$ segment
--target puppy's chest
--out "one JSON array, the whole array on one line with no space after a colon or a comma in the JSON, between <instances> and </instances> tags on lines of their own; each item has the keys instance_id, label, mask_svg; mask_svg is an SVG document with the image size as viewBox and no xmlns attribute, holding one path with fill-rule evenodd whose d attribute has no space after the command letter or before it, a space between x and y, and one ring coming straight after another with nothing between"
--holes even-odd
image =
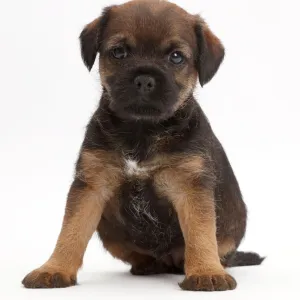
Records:
<instances>
[{"instance_id":1,"label":"puppy's chest","mask_svg":"<svg viewBox=\"0 0 300 300\"><path fill-rule=\"evenodd\" d=\"M172 212L172 208L168 200L158 195L155 186L154 174L158 171L159 167L157 164L141 164L134 160L129 159L125 159L124 168L125 181L120 188L119 198L121 211L124 217L133 221L146 221L156 225L161 221L160 218L166 219Z\"/></svg>"},{"instance_id":2,"label":"puppy's chest","mask_svg":"<svg viewBox=\"0 0 300 300\"><path fill-rule=\"evenodd\" d=\"M159 169L158 165L153 164L145 165L141 165L132 160L126 160L124 172L127 178L120 189L119 198L119 204L120 214L125 224L127 233L131 241L141 248L151 249L157 253L166 251L176 240L181 238L181 233L176 213L170 201L159 194L156 189L153 178L154 174Z\"/></svg>"},{"instance_id":3,"label":"puppy's chest","mask_svg":"<svg viewBox=\"0 0 300 300\"><path fill-rule=\"evenodd\" d=\"M158 169L158 164L152 163L154 164L141 165L138 161L130 159L124 159L124 169L123 171L125 175L128 179L135 177L136 178L142 178L151 177L152 174L153 176L153 172Z\"/></svg>"}]
</instances>

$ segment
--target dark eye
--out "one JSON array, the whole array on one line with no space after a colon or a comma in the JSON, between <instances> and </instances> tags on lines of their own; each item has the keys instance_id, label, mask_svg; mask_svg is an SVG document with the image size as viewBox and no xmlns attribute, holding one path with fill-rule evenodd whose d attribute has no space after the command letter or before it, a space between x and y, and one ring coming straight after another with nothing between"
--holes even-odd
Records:
<instances>
[{"instance_id":1,"label":"dark eye","mask_svg":"<svg viewBox=\"0 0 300 300\"><path fill-rule=\"evenodd\" d=\"M172 62L174 64L181 64L184 60L184 58L182 54L178 51L175 51L171 53L169 57L170 62Z\"/></svg>"},{"instance_id":2,"label":"dark eye","mask_svg":"<svg viewBox=\"0 0 300 300\"><path fill-rule=\"evenodd\" d=\"M116 47L118 48L114 48L111 52L112 56L117 59L123 59L127 57L128 55L127 51L125 47Z\"/></svg>"}]
</instances>

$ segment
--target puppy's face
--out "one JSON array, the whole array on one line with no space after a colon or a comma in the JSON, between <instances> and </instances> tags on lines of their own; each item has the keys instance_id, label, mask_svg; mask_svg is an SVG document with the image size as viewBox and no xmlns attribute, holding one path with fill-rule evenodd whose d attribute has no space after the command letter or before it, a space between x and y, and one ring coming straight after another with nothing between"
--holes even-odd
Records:
<instances>
[{"instance_id":1,"label":"puppy's face","mask_svg":"<svg viewBox=\"0 0 300 300\"><path fill-rule=\"evenodd\" d=\"M120 117L126 119L142 119L156 121L166 119L173 115L178 108L185 104L194 89L198 75L202 86L211 79L217 70L224 56L224 49L220 42L213 34L199 17L191 15L174 4L157 0L150 1L141 0L126 3L122 5L110 7L103 12L102 16L86 26L81 35L82 56L85 63L90 70L93 65L97 52L100 52L100 71L102 84L110 96L110 108Z\"/></svg>"}]
</instances>

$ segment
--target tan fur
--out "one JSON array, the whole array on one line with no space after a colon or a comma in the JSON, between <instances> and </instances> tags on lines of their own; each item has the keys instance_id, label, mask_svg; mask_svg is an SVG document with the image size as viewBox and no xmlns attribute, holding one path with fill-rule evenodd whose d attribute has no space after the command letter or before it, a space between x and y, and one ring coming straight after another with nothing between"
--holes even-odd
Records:
<instances>
[{"instance_id":1,"label":"tan fur","mask_svg":"<svg viewBox=\"0 0 300 300\"><path fill-rule=\"evenodd\" d=\"M82 263L83 256L89 240L94 232L100 219L103 210L104 204L97 196L94 190L88 187L81 191L71 188L63 224L55 249L51 257L44 265L27 276L27 281L33 280L33 277L37 277L43 273L48 273L53 275L55 273L66 274L66 277L72 277L76 278L76 274Z\"/></svg>"},{"instance_id":2,"label":"tan fur","mask_svg":"<svg viewBox=\"0 0 300 300\"><path fill-rule=\"evenodd\" d=\"M216 233L216 216L213 189L201 188L201 180L206 180L208 175L211 183L214 179L213 170L207 170L207 164L211 161L200 152L196 155L186 154L161 154L167 152L169 144L177 138L166 131L161 136L157 135L147 154L151 159L139 162L132 170L126 170L126 161L121 155L123 149L118 148L119 154L102 150L88 150L82 149L74 182L69 193L62 229L52 256L42 267L29 274L23 282L26 287L62 287L75 284L77 272L82 264L83 256L89 240L97 227L103 242L104 246L113 256L131 264L135 267L151 264L154 259L150 250L139 249L134 245L127 245L126 233L122 243L112 237L120 235L117 226L105 226L105 222L109 222L113 216L123 225L125 224L119 211L118 191L125 180L152 178L157 193L170 200L176 210L186 246L174 249L161 260L166 264L181 266L184 254L186 279L182 288L195 290L204 288L205 290L234 288L235 281L225 271L219 260L236 247L233 240L225 239L217 242ZM202 18L191 15L176 5L161 0L135 0L119 6L113 6L109 11L109 22L105 26L105 34L100 35L100 18L96 19L85 27L89 46L83 49L84 60L89 69L92 67L96 55L99 49L106 51L119 46L125 38L128 48L133 48L140 42L150 41L162 53L168 58L166 51L181 51L187 59L186 66L174 68L174 78L177 84L182 86L176 103L173 108L174 112L185 104L196 85L197 73L195 51L198 47L195 29L197 23L201 23L206 44L213 56L219 57L223 48L219 40L210 30ZM102 83L109 95L111 91L106 79L120 70L108 55L100 55L100 73ZM204 281L209 282L212 286L206 286ZM149 63L153 59L149 53ZM139 62L139 54L134 59ZM170 44L175 49L169 50ZM160 17L152 18L153 14ZM137 267L134 272L139 273Z\"/></svg>"},{"instance_id":3,"label":"tan fur","mask_svg":"<svg viewBox=\"0 0 300 300\"><path fill-rule=\"evenodd\" d=\"M80 159L80 173L75 174L77 178L86 183L84 188L71 187L68 197L65 215L62 228L54 251L49 260L40 268L34 271L25 278L23 282L30 284L41 274L50 274L58 273L65 278L75 278L78 270L82 264L83 256L90 238L95 231L99 222L106 203L115 194L117 189L121 185L122 175L120 161L112 154L108 152L98 150L96 151L82 151ZM51 281L51 277L47 277L50 285Z\"/></svg>"},{"instance_id":4,"label":"tan fur","mask_svg":"<svg viewBox=\"0 0 300 300\"><path fill-rule=\"evenodd\" d=\"M233 238L228 238L221 241L218 241L218 251L220 259L221 259L228 254L236 250L236 246Z\"/></svg>"},{"instance_id":5,"label":"tan fur","mask_svg":"<svg viewBox=\"0 0 300 300\"><path fill-rule=\"evenodd\" d=\"M172 44L176 45L176 50L182 52L187 58L191 58L193 54L190 45L179 37L180 38L175 38L169 39L163 42L160 48L161 48L163 52Z\"/></svg>"},{"instance_id":6,"label":"tan fur","mask_svg":"<svg viewBox=\"0 0 300 300\"><path fill-rule=\"evenodd\" d=\"M93 151L84 151L81 153L80 172L75 175L88 184L93 190L101 191L100 198L106 201L110 199L113 195L115 190L120 184L123 178L123 173L124 163L120 156L113 152L109 152L102 150L97 150Z\"/></svg>"},{"instance_id":7,"label":"tan fur","mask_svg":"<svg viewBox=\"0 0 300 300\"><path fill-rule=\"evenodd\" d=\"M100 199L97 194L96 191L90 188L87 188L82 191L74 191L70 196L71 201L77 202L75 211L70 212L68 206L62 229L54 252L45 266L47 267L51 266L57 270L62 270L70 272L72 274L76 274L82 263L83 255L85 251L87 244L98 225L104 206L105 202Z\"/></svg>"},{"instance_id":8,"label":"tan fur","mask_svg":"<svg viewBox=\"0 0 300 300\"><path fill-rule=\"evenodd\" d=\"M103 240L103 245L108 252L114 257L123 260L121 261L125 261L129 262L128 260L132 252L127 247L120 245L122 244L114 243L109 241Z\"/></svg>"},{"instance_id":9,"label":"tan fur","mask_svg":"<svg viewBox=\"0 0 300 300\"><path fill-rule=\"evenodd\" d=\"M130 264L136 266L146 263L153 260L153 257L150 256L145 254L139 253L135 251L129 250L129 248L125 246L127 245L122 245L118 243L114 243L109 241L103 241L103 246L109 251L112 256Z\"/></svg>"},{"instance_id":10,"label":"tan fur","mask_svg":"<svg viewBox=\"0 0 300 300\"><path fill-rule=\"evenodd\" d=\"M172 202L177 213L185 241L185 271L187 277L194 275L226 274L219 260L216 233L216 225L214 199L212 193L201 189L198 179L205 170L203 159L199 156L192 156L182 160L176 167L164 169L155 176L155 184L159 192L168 198Z\"/></svg>"},{"instance_id":11,"label":"tan fur","mask_svg":"<svg viewBox=\"0 0 300 300\"><path fill-rule=\"evenodd\" d=\"M178 110L178 109L184 105L187 100L189 95L191 94L195 87L196 86L198 74L197 74L196 70L187 70L188 74L184 73L186 72L175 73L175 80L182 85L184 85L185 88L181 90L179 94L179 98L174 107L174 111Z\"/></svg>"},{"instance_id":12,"label":"tan fur","mask_svg":"<svg viewBox=\"0 0 300 300\"><path fill-rule=\"evenodd\" d=\"M136 41L133 35L128 32L126 34L120 33L117 34L112 36L108 39L106 43L105 48L107 50L117 47L123 44L124 40L126 40L126 44L131 47L135 47L136 45Z\"/></svg>"}]
</instances>

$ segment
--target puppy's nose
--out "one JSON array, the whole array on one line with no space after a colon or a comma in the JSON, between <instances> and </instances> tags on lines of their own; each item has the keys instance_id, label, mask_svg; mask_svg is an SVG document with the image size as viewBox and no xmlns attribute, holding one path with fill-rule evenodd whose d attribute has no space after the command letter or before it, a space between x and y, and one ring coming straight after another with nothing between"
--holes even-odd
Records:
<instances>
[{"instance_id":1,"label":"puppy's nose","mask_svg":"<svg viewBox=\"0 0 300 300\"><path fill-rule=\"evenodd\" d=\"M140 75L135 78L134 83L137 90L142 94L147 94L153 91L155 88L156 83L154 78L148 75Z\"/></svg>"}]
</instances>

